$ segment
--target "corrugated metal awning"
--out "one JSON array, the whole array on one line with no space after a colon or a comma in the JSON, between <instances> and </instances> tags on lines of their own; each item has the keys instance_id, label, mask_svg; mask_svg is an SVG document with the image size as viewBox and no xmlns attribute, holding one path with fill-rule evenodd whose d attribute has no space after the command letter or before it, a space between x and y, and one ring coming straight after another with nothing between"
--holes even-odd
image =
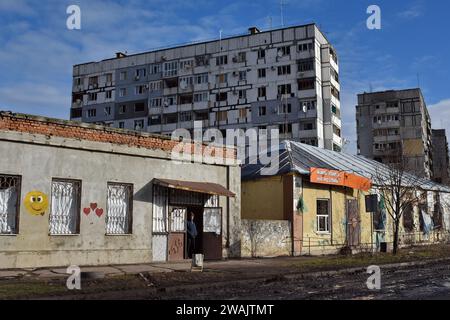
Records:
<instances>
[{"instance_id":1,"label":"corrugated metal awning","mask_svg":"<svg viewBox=\"0 0 450 320\"><path fill-rule=\"evenodd\" d=\"M224 187L218 184L212 183L196 182L165 179L154 179L154 183L166 187L176 189L208 194L215 195L230 197L235 197L236 195L232 192Z\"/></svg>"}]
</instances>

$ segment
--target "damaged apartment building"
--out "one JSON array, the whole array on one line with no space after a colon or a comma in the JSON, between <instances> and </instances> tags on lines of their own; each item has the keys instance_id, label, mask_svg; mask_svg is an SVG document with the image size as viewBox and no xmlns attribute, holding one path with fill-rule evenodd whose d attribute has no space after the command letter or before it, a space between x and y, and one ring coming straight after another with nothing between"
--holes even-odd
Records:
<instances>
[{"instance_id":1,"label":"damaged apartment building","mask_svg":"<svg viewBox=\"0 0 450 320\"><path fill-rule=\"evenodd\" d=\"M181 143L186 153L194 151L192 142L180 142L161 136L69 121L0 112L0 239L0 269L47 267L51 266L129 264L183 260L187 257L186 246L186 220L189 213L194 212L198 231L197 252L205 254L205 259L221 259L240 255L240 169L235 160L235 148L209 147L208 162L183 162L171 161L173 147ZM206 145L197 145L203 151Z\"/></svg>"},{"instance_id":2,"label":"damaged apartment building","mask_svg":"<svg viewBox=\"0 0 450 320\"><path fill-rule=\"evenodd\" d=\"M315 24L310 24L267 31L260 31L256 28L250 28L248 34L130 55L120 53L114 58L101 61L80 64L73 67L73 78L71 119L91 123L101 123L109 126L169 135L177 128L193 130L195 121L201 122L203 129L214 128L221 130L224 137L227 129L279 129L282 138L287 138L339 152L342 148L339 69L336 51Z\"/></svg>"},{"instance_id":3,"label":"damaged apartment building","mask_svg":"<svg viewBox=\"0 0 450 320\"><path fill-rule=\"evenodd\" d=\"M431 121L421 89L395 90L358 94L358 106L356 106L356 115L358 146L358 154L383 163L397 163L401 157L408 170L418 175L429 178L433 178L433 151Z\"/></svg>"}]
</instances>

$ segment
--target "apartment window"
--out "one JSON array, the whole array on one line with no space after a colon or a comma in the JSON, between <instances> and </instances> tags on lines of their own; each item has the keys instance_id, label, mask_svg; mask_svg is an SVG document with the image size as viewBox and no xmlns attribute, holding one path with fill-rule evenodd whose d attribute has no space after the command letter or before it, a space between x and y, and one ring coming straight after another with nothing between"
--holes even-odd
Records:
<instances>
[{"instance_id":1,"label":"apartment window","mask_svg":"<svg viewBox=\"0 0 450 320\"><path fill-rule=\"evenodd\" d=\"M316 102L315 100L311 100L309 101L303 101L300 103L301 109L301 111L306 112L311 110L315 110L316 108Z\"/></svg>"},{"instance_id":2,"label":"apartment window","mask_svg":"<svg viewBox=\"0 0 450 320\"><path fill-rule=\"evenodd\" d=\"M149 89L151 92L156 91L157 91L161 90L162 86L162 82L160 81L153 81L149 83Z\"/></svg>"},{"instance_id":3,"label":"apartment window","mask_svg":"<svg viewBox=\"0 0 450 320\"><path fill-rule=\"evenodd\" d=\"M303 130L307 131L314 130L315 128L315 126L313 122L306 122L308 123L303 123Z\"/></svg>"},{"instance_id":4,"label":"apartment window","mask_svg":"<svg viewBox=\"0 0 450 320\"><path fill-rule=\"evenodd\" d=\"M145 90L145 86L143 85L138 85L140 86L136 86L135 89L135 93L136 95L140 95L144 94Z\"/></svg>"},{"instance_id":5,"label":"apartment window","mask_svg":"<svg viewBox=\"0 0 450 320\"><path fill-rule=\"evenodd\" d=\"M330 55L333 60L337 63L338 61L338 59L335 51L331 48L330 49Z\"/></svg>"},{"instance_id":6,"label":"apartment window","mask_svg":"<svg viewBox=\"0 0 450 320\"><path fill-rule=\"evenodd\" d=\"M97 95L98 97L97 93L89 93L88 96L88 101L97 101Z\"/></svg>"},{"instance_id":7,"label":"apartment window","mask_svg":"<svg viewBox=\"0 0 450 320\"><path fill-rule=\"evenodd\" d=\"M330 231L329 224L330 211L329 200L327 199L325 200L317 200L317 231L320 232L327 233Z\"/></svg>"},{"instance_id":8,"label":"apartment window","mask_svg":"<svg viewBox=\"0 0 450 320\"><path fill-rule=\"evenodd\" d=\"M106 226L106 235L121 235L132 234L132 223L133 201L133 184L126 184L108 183L107 188L107 203Z\"/></svg>"},{"instance_id":9,"label":"apartment window","mask_svg":"<svg viewBox=\"0 0 450 320\"><path fill-rule=\"evenodd\" d=\"M112 84L113 77L112 73L108 73L107 75L106 73L106 81L108 84Z\"/></svg>"},{"instance_id":10,"label":"apartment window","mask_svg":"<svg viewBox=\"0 0 450 320\"><path fill-rule=\"evenodd\" d=\"M279 53L280 51L283 56L290 55L290 46L282 46L284 47L280 47L278 50Z\"/></svg>"},{"instance_id":11,"label":"apartment window","mask_svg":"<svg viewBox=\"0 0 450 320\"><path fill-rule=\"evenodd\" d=\"M49 223L50 227L50 235L66 235L79 234L80 211L81 197L81 182L76 180L54 179L52 181L51 206Z\"/></svg>"},{"instance_id":12,"label":"apartment window","mask_svg":"<svg viewBox=\"0 0 450 320\"><path fill-rule=\"evenodd\" d=\"M259 49L258 52L258 59L264 59L266 55L266 51L263 49Z\"/></svg>"},{"instance_id":13,"label":"apartment window","mask_svg":"<svg viewBox=\"0 0 450 320\"><path fill-rule=\"evenodd\" d=\"M98 86L98 76L93 76L95 77L89 77L89 85L92 86Z\"/></svg>"},{"instance_id":14,"label":"apartment window","mask_svg":"<svg viewBox=\"0 0 450 320\"><path fill-rule=\"evenodd\" d=\"M216 101L227 101L227 92L222 92L217 94L216 95Z\"/></svg>"},{"instance_id":15,"label":"apartment window","mask_svg":"<svg viewBox=\"0 0 450 320\"><path fill-rule=\"evenodd\" d=\"M221 55L223 56L216 57L216 65L221 66L219 65L224 65L228 64L228 56L226 55Z\"/></svg>"},{"instance_id":16,"label":"apartment window","mask_svg":"<svg viewBox=\"0 0 450 320\"><path fill-rule=\"evenodd\" d=\"M266 97L266 87L259 87L258 90L258 97Z\"/></svg>"},{"instance_id":17,"label":"apartment window","mask_svg":"<svg viewBox=\"0 0 450 320\"><path fill-rule=\"evenodd\" d=\"M262 69L258 69L258 78L266 78L266 68L260 68Z\"/></svg>"},{"instance_id":18,"label":"apartment window","mask_svg":"<svg viewBox=\"0 0 450 320\"><path fill-rule=\"evenodd\" d=\"M144 112L145 110L145 103L135 103L134 109L136 109L133 111L138 112Z\"/></svg>"},{"instance_id":19,"label":"apartment window","mask_svg":"<svg viewBox=\"0 0 450 320\"><path fill-rule=\"evenodd\" d=\"M208 101L208 92L202 92L200 93L195 93L194 96L194 102L203 102Z\"/></svg>"},{"instance_id":20,"label":"apartment window","mask_svg":"<svg viewBox=\"0 0 450 320\"><path fill-rule=\"evenodd\" d=\"M247 97L247 93L246 95L247 91L245 90L239 90L238 93L238 98L241 99L246 99Z\"/></svg>"},{"instance_id":21,"label":"apartment window","mask_svg":"<svg viewBox=\"0 0 450 320\"><path fill-rule=\"evenodd\" d=\"M125 97L127 94L127 89L125 88L120 88L119 92L119 96L121 97Z\"/></svg>"},{"instance_id":22,"label":"apartment window","mask_svg":"<svg viewBox=\"0 0 450 320\"><path fill-rule=\"evenodd\" d=\"M285 124L280 124L279 127L279 132L282 134L287 134L292 133L292 125L291 123L287 123Z\"/></svg>"},{"instance_id":23,"label":"apartment window","mask_svg":"<svg viewBox=\"0 0 450 320\"><path fill-rule=\"evenodd\" d=\"M167 106L176 105L177 103L177 96L175 95L170 95L172 96L168 96L164 98L164 105Z\"/></svg>"},{"instance_id":24,"label":"apartment window","mask_svg":"<svg viewBox=\"0 0 450 320\"><path fill-rule=\"evenodd\" d=\"M87 110L87 117L89 118L96 117L96 109L91 109Z\"/></svg>"},{"instance_id":25,"label":"apartment window","mask_svg":"<svg viewBox=\"0 0 450 320\"><path fill-rule=\"evenodd\" d=\"M192 60L180 61L180 69L185 69L183 70L190 69L193 67L194 61L191 59Z\"/></svg>"},{"instance_id":26,"label":"apartment window","mask_svg":"<svg viewBox=\"0 0 450 320\"><path fill-rule=\"evenodd\" d=\"M150 74L157 74L161 73L161 65L159 64L154 64L150 66Z\"/></svg>"},{"instance_id":27,"label":"apartment window","mask_svg":"<svg viewBox=\"0 0 450 320\"><path fill-rule=\"evenodd\" d=\"M398 108L398 102L396 101L394 102L387 102L387 108Z\"/></svg>"},{"instance_id":28,"label":"apartment window","mask_svg":"<svg viewBox=\"0 0 450 320\"><path fill-rule=\"evenodd\" d=\"M334 96L338 101L340 98L340 92L333 86L331 86L331 92L332 96Z\"/></svg>"},{"instance_id":29,"label":"apartment window","mask_svg":"<svg viewBox=\"0 0 450 320\"><path fill-rule=\"evenodd\" d=\"M164 75L165 77L172 76L176 76L178 73L178 62L174 61L172 62L168 62L164 63Z\"/></svg>"},{"instance_id":30,"label":"apartment window","mask_svg":"<svg viewBox=\"0 0 450 320\"><path fill-rule=\"evenodd\" d=\"M292 109L292 105L289 103L287 104L283 104L278 107L278 114L286 114L291 113Z\"/></svg>"},{"instance_id":31,"label":"apartment window","mask_svg":"<svg viewBox=\"0 0 450 320\"><path fill-rule=\"evenodd\" d=\"M245 71L239 71L239 81L245 81L247 78L247 72Z\"/></svg>"},{"instance_id":32,"label":"apartment window","mask_svg":"<svg viewBox=\"0 0 450 320\"><path fill-rule=\"evenodd\" d=\"M209 112L207 111L201 111L197 112L194 112L195 116L195 120L199 120L200 121L205 120L209 120Z\"/></svg>"},{"instance_id":33,"label":"apartment window","mask_svg":"<svg viewBox=\"0 0 450 320\"><path fill-rule=\"evenodd\" d=\"M245 119L247 116L247 109L243 108L244 109L239 109L239 119Z\"/></svg>"},{"instance_id":34,"label":"apartment window","mask_svg":"<svg viewBox=\"0 0 450 320\"><path fill-rule=\"evenodd\" d=\"M202 73L204 74L199 74L194 76L195 78L195 84L199 84L208 83L208 73Z\"/></svg>"},{"instance_id":35,"label":"apartment window","mask_svg":"<svg viewBox=\"0 0 450 320\"><path fill-rule=\"evenodd\" d=\"M197 67L198 66L205 66L209 65L209 57L205 55L201 56L196 56L195 58Z\"/></svg>"},{"instance_id":36,"label":"apartment window","mask_svg":"<svg viewBox=\"0 0 450 320\"><path fill-rule=\"evenodd\" d=\"M226 74L222 74L216 75L216 83L221 84L227 83L228 79L228 74L224 73Z\"/></svg>"},{"instance_id":37,"label":"apartment window","mask_svg":"<svg viewBox=\"0 0 450 320\"><path fill-rule=\"evenodd\" d=\"M123 122L119 122L118 125L119 128L124 129L125 127L125 122L121 121Z\"/></svg>"},{"instance_id":38,"label":"apartment window","mask_svg":"<svg viewBox=\"0 0 450 320\"><path fill-rule=\"evenodd\" d=\"M75 81L75 85L77 86L81 86L83 83L82 78L76 78Z\"/></svg>"},{"instance_id":39,"label":"apartment window","mask_svg":"<svg viewBox=\"0 0 450 320\"><path fill-rule=\"evenodd\" d=\"M126 113L126 105L120 105L119 108L119 113L122 114Z\"/></svg>"},{"instance_id":40,"label":"apartment window","mask_svg":"<svg viewBox=\"0 0 450 320\"><path fill-rule=\"evenodd\" d=\"M161 124L161 115L154 115L149 118L149 125L157 125Z\"/></svg>"},{"instance_id":41,"label":"apartment window","mask_svg":"<svg viewBox=\"0 0 450 320\"><path fill-rule=\"evenodd\" d=\"M334 79L338 84L339 82L339 76L337 72L332 68L330 68L330 72L332 79Z\"/></svg>"},{"instance_id":42,"label":"apartment window","mask_svg":"<svg viewBox=\"0 0 450 320\"><path fill-rule=\"evenodd\" d=\"M287 75L291 74L291 66L289 65L285 65L283 66L278 66L278 74L279 76L283 75Z\"/></svg>"},{"instance_id":43,"label":"apartment window","mask_svg":"<svg viewBox=\"0 0 450 320\"><path fill-rule=\"evenodd\" d=\"M302 60L298 61L298 71L301 72L312 71L315 69L314 66L314 59L308 59L306 60Z\"/></svg>"},{"instance_id":44,"label":"apartment window","mask_svg":"<svg viewBox=\"0 0 450 320\"><path fill-rule=\"evenodd\" d=\"M150 106L155 108L156 107L161 107L162 105L162 99L160 98L152 98L150 102Z\"/></svg>"},{"instance_id":45,"label":"apartment window","mask_svg":"<svg viewBox=\"0 0 450 320\"><path fill-rule=\"evenodd\" d=\"M71 118L81 118L82 116L82 108L78 108L74 109L71 109Z\"/></svg>"},{"instance_id":46,"label":"apartment window","mask_svg":"<svg viewBox=\"0 0 450 320\"><path fill-rule=\"evenodd\" d=\"M240 52L238 53L237 62L240 63L246 62L246 52Z\"/></svg>"},{"instance_id":47,"label":"apartment window","mask_svg":"<svg viewBox=\"0 0 450 320\"><path fill-rule=\"evenodd\" d=\"M178 117L177 113L171 113L173 114L168 114L164 115L163 122L165 124L173 124L178 122Z\"/></svg>"},{"instance_id":48,"label":"apartment window","mask_svg":"<svg viewBox=\"0 0 450 320\"><path fill-rule=\"evenodd\" d=\"M144 128L144 120L135 120L134 123L134 130L139 131L143 130Z\"/></svg>"},{"instance_id":49,"label":"apartment window","mask_svg":"<svg viewBox=\"0 0 450 320\"><path fill-rule=\"evenodd\" d=\"M11 235L18 234L19 221L20 205L21 197L20 193L21 185L21 176L0 175L0 234L4 235L7 234ZM39 202L41 199L33 199Z\"/></svg>"},{"instance_id":50,"label":"apartment window","mask_svg":"<svg viewBox=\"0 0 450 320\"><path fill-rule=\"evenodd\" d=\"M261 106L258 108L258 112L259 116L266 116L266 110L267 112L266 108L267 110L266 106Z\"/></svg>"},{"instance_id":51,"label":"apartment window","mask_svg":"<svg viewBox=\"0 0 450 320\"><path fill-rule=\"evenodd\" d=\"M310 90L315 88L315 79L300 79L302 80L298 80L298 90Z\"/></svg>"},{"instance_id":52,"label":"apartment window","mask_svg":"<svg viewBox=\"0 0 450 320\"><path fill-rule=\"evenodd\" d=\"M220 111L218 112L217 113L217 121L227 121L228 117L228 115L227 111Z\"/></svg>"},{"instance_id":53,"label":"apartment window","mask_svg":"<svg viewBox=\"0 0 450 320\"><path fill-rule=\"evenodd\" d=\"M179 116L180 122L183 122L192 121L192 112L188 111L186 112L180 112Z\"/></svg>"},{"instance_id":54,"label":"apartment window","mask_svg":"<svg viewBox=\"0 0 450 320\"><path fill-rule=\"evenodd\" d=\"M120 71L119 78L122 82L123 81L127 80L127 72L125 71L121 72Z\"/></svg>"},{"instance_id":55,"label":"apartment window","mask_svg":"<svg viewBox=\"0 0 450 320\"><path fill-rule=\"evenodd\" d=\"M186 104L192 104L193 102L193 95L191 94L187 94L189 95L180 95L179 97L179 101L181 105Z\"/></svg>"},{"instance_id":56,"label":"apartment window","mask_svg":"<svg viewBox=\"0 0 450 320\"><path fill-rule=\"evenodd\" d=\"M105 98L108 99L112 99L112 94L113 90L108 90L106 91L105 92Z\"/></svg>"},{"instance_id":57,"label":"apartment window","mask_svg":"<svg viewBox=\"0 0 450 320\"><path fill-rule=\"evenodd\" d=\"M287 94L291 94L292 90L291 92L291 84L282 84L284 85L279 85L278 88L278 94L281 95Z\"/></svg>"},{"instance_id":58,"label":"apartment window","mask_svg":"<svg viewBox=\"0 0 450 320\"><path fill-rule=\"evenodd\" d=\"M110 116L111 114L111 107L109 106L104 108L104 112L105 116Z\"/></svg>"},{"instance_id":59,"label":"apartment window","mask_svg":"<svg viewBox=\"0 0 450 320\"><path fill-rule=\"evenodd\" d=\"M313 43L309 42L311 43L307 43L299 44L298 49L301 53L302 52L308 51L313 49Z\"/></svg>"},{"instance_id":60,"label":"apartment window","mask_svg":"<svg viewBox=\"0 0 450 320\"><path fill-rule=\"evenodd\" d=\"M142 77L146 77L146 69L144 68L139 68L141 69L136 69L135 73L135 77L137 81L138 80Z\"/></svg>"}]
</instances>

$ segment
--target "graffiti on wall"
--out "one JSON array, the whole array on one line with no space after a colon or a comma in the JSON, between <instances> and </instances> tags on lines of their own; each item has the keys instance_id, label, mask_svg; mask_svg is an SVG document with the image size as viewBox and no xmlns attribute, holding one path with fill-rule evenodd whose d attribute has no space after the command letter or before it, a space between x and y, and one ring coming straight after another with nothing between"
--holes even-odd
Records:
<instances>
[{"instance_id":1,"label":"graffiti on wall","mask_svg":"<svg viewBox=\"0 0 450 320\"><path fill-rule=\"evenodd\" d=\"M24 205L28 213L29 213L34 216L44 216L46 211L48 210L49 203L47 195L40 191L30 191L25 197L24 201Z\"/></svg>"},{"instance_id":2,"label":"graffiti on wall","mask_svg":"<svg viewBox=\"0 0 450 320\"><path fill-rule=\"evenodd\" d=\"M99 218L103 215L104 211L102 208L99 208L97 203L90 203L89 207L84 208L83 211L86 216L90 215L91 213L95 213Z\"/></svg>"}]
</instances>

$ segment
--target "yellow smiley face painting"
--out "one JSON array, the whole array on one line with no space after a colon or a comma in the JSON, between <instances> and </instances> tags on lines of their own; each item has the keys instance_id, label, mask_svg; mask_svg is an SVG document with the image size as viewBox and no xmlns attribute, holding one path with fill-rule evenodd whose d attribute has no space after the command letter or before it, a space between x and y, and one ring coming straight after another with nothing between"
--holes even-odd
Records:
<instances>
[{"instance_id":1,"label":"yellow smiley face painting","mask_svg":"<svg viewBox=\"0 0 450 320\"><path fill-rule=\"evenodd\" d=\"M43 216L48 208L49 204L47 195L42 192L38 191L30 191L25 197L24 201L25 207L30 214L36 216Z\"/></svg>"}]
</instances>

